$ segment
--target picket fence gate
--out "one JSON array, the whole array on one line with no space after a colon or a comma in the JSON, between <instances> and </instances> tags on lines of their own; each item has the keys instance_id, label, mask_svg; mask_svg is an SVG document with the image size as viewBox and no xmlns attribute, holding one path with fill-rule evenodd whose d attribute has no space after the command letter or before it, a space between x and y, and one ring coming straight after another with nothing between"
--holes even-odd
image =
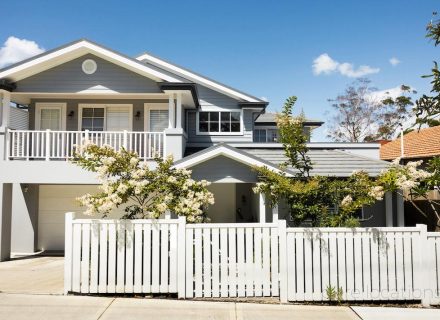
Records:
<instances>
[{"instance_id":1,"label":"picket fence gate","mask_svg":"<svg viewBox=\"0 0 440 320\"><path fill-rule=\"evenodd\" d=\"M284 219L272 223L186 224L184 217L176 219L141 220L76 219L73 213L66 213L65 272L64 286L66 294L70 292L83 294L98 293L142 294L159 293L175 293L180 298L280 297L281 302L294 301L324 301L330 298L337 300L337 292L340 288L340 299L347 301L421 300L425 304L440 302L440 233L427 233L425 225L401 228L287 228ZM330 287L336 292L336 296L329 296Z\"/></svg>"}]
</instances>

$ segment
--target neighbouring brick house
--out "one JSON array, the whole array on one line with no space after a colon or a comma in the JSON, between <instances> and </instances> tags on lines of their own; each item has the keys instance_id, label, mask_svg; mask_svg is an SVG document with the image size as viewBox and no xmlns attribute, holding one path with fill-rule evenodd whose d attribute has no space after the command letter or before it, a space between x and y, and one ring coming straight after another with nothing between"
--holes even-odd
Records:
<instances>
[{"instance_id":1,"label":"neighbouring brick house","mask_svg":"<svg viewBox=\"0 0 440 320\"><path fill-rule=\"evenodd\" d=\"M401 148L401 140L400 136L395 140L382 144L380 150L380 157L382 160L391 161L401 156L403 163L411 161L423 160L424 164L425 164L431 159L436 156L440 156L440 126L436 126L434 127L426 128L419 130L415 130L403 136L403 154ZM428 214L428 217L423 217L414 207L410 202L405 202L405 225L414 225L417 223L427 223L429 229L435 229L435 223L436 219L429 203L423 200L417 200L416 203L422 210ZM429 195L430 199L436 200L440 200L440 190L433 190Z\"/></svg>"}]
</instances>

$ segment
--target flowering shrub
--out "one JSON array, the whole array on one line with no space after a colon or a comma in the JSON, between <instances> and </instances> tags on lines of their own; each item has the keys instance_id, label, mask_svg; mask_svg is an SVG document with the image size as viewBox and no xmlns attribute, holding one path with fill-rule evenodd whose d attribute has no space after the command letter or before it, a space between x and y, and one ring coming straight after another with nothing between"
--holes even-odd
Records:
<instances>
[{"instance_id":1,"label":"flowering shrub","mask_svg":"<svg viewBox=\"0 0 440 320\"><path fill-rule=\"evenodd\" d=\"M377 180L377 187L380 187L388 191L393 191L399 193L416 208L417 211L424 216L427 217L427 213L420 208L414 200L423 200L427 201L437 220L436 225L436 230L440 230L440 203L428 196L429 192L436 189L438 193L440 189L440 157L434 157L433 159L429 160L426 166L426 170L421 168L423 161L415 161L409 162L405 165L399 165L400 159L395 159L392 163L389 169L381 173Z\"/></svg>"},{"instance_id":2,"label":"flowering shrub","mask_svg":"<svg viewBox=\"0 0 440 320\"><path fill-rule=\"evenodd\" d=\"M95 195L87 194L78 199L81 205L86 207L85 215L100 215L105 217L116 208L126 204L123 219L134 219L157 218L168 210L178 215L186 217L187 222L194 223L204 222L208 220L205 210L208 205L214 203L213 194L207 190L208 182L204 180L198 181L191 179L191 170L172 168L173 160L171 156L166 159L155 158L156 169L149 169L147 163L139 160L137 155L124 149L116 152L111 146L104 146L100 147L91 143L85 143L81 148L75 151L73 162L87 170L97 172L101 184L99 187L101 192Z\"/></svg>"},{"instance_id":3,"label":"flowering shrub","mask_svg":"<svg viewBox=\"0 0 440 320\"><path fill-rule=\"evenodd\" d=\"M389 191L426 197L428 190L439 186L440 174L440 159L433 161L429 168L429 172L420 168L421 162L410 162L403 166L399 164L399 158L394 162L375 179L370 178L367 173L360 171L355 171L346 179L339 179L335 177L309 176L313 166L308 156L307 139L303 133L304 116L292 117L292 109L297 97L291 97L286 100L282 113L277 117L277 123L280 133L280 138L288 161L281 167L284 168L288 165L295 170L295 177L288 177L285 173L277 174L265 167L254 168L258 173L260 181L253 190L257 193L265 193L272 205L285 198L290 210L290 217L294 225L299 225L306 221L314 226L343 226L352 227L360 224L356 214L362 207L371 205L378 201L383 199L385 192ZM438 219L440 227L440 215L435 210Z\"/></svg>"}]
</instances>

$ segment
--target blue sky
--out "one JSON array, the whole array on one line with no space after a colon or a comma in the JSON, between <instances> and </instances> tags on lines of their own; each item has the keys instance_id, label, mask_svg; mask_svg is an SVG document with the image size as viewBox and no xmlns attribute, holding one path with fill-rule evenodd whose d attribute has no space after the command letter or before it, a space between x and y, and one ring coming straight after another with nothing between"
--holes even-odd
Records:
<instances>
[{"instance_id":1,"label":"blue sky","mask_svg":"<svg viewBox=\"0 0 440 320\"><path fill-rule=\"evenodd\" d=\"M74 1L8 1L2 4L2 27L0 31L0 45L11 36L34 41L41 47L47 50L80 38L87 38L126 54L134 56L146 51L259 97L266 97L270 102L269 110L279 110L285 98L291 95L298 95L297 109L303 109L308 117L328 121L330 106L326 99L333 98L354 80L353 76L359 73L359 65L369 66L365 70L375 72L367 75L380 91L396 87L403 83L411 85L421 93L429 91L429 82L419 77L429 71L433 60L438 60L440 48L436 48L424 38L426 24L430 20L432 12L440 9L439 2L430 0L416 1L336 1L198 1ZM333 60L323 60L323 66L328 73L315 74L312 69L313 61L325 53ZM325 140L325 128L315 132L314 140ZM388 61L394 57L401 62L394 66ZM346 65L340 66L345 63L351 63L352 67Z\"/></svg>"}]
</instances>

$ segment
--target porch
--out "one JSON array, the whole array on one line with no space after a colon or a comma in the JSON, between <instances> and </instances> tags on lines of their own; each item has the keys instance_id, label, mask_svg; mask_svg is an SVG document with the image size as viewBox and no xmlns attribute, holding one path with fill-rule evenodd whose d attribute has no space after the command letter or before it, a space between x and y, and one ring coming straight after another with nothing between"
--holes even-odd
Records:
<instances>
[{"instance_id":1,"label":"porch","mask_svg":"<svg viewBox=\"0 0 440 320\"><path fill-rule=\"evenodd\" d=\"M130 151L137 153L140 159L145 160L149 160L166 155L166 145L165 141L166 137L164 132L147 132L111 131L82 131L36 130L14 130L8 129L6 135L6 160L42 160L46 161L55 160L67 160L73 157L75 150L81 150L81 146L90 142L100 146L107 145L118 151L123 148Z\"/></svg>"}]
</instances>

